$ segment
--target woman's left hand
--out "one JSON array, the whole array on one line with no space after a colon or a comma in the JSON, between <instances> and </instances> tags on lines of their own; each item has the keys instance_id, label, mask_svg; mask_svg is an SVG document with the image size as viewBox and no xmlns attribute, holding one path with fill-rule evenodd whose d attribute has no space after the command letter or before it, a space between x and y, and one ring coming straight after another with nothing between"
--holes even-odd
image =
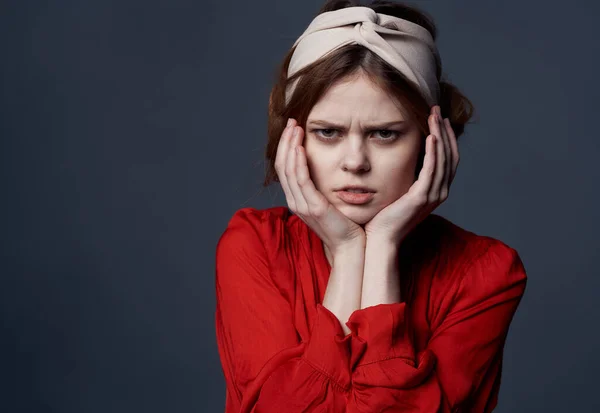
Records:
<instances>
[{"instance_id":1,"label":"woman's left hand","mask_svg":"<svg viewBox=\"0 0 600 413\"><path fill-rule=\"evenodd\" d=\"M432 108L432 114L429 118L429 125L431 133L426 140L426 152L422 169L419 174L418 178L406 193L397 200L384 208L365 225L365 232L367 239L372 238L382 239L397 245L409 234L412 229L442 203L447 199L450 185L454 178L459 161L458 147L455 135L448 119L441 120L441 109L437 105ZM432 139L434 134L436 139Z\"/></svg>"}]
</instances>

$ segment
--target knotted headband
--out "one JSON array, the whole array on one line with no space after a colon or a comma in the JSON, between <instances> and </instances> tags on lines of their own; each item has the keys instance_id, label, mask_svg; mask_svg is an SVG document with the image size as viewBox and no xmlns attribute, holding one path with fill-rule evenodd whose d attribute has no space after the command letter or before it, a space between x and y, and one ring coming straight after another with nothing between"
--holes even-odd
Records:
<instances>
[{"instance_id":1,"label":"knotted headband","mask_svg":"<svg viewBox=\"0 0 600 413\"><path fill-rule=\"evenodd\" d=\"M434 41L427 29L404 19L379 13L368 7L355 6L322 13L315 17L303 34L294 43L295 49L288 68L288 78L297 72L328 53L348 44L359 44L367 48L379 56L405 76L421 90L430 106L437 104L439 97L439 85L436 74L436 64L441 65L440 57ZM298 79L286 89L286 103L290 99L297 83Z\"/></svg>"}]
</instances>

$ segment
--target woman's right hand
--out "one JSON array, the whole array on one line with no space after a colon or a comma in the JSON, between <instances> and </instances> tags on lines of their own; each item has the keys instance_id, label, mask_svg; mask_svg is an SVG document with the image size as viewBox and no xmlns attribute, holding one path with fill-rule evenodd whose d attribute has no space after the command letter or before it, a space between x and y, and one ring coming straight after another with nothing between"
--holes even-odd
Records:
<instances>
[{"instance_id":1,"label":"woman's right hand","mask_svg":"<svg viewBox=\"0 0 600 413\"><path fill-rule=\"evenodd\" d=\"M333 255L346 245L365 240L365 233L362 227L345 216L333 205L329 202L321 192L317 190L309 174L305 150L301 143L304 135L303 127L297 126L296 120L290 118L286 127L282 133L278 146L275 164L275 168L284 191L289 208L317 234Z\"/></svg>"}]
</instances>

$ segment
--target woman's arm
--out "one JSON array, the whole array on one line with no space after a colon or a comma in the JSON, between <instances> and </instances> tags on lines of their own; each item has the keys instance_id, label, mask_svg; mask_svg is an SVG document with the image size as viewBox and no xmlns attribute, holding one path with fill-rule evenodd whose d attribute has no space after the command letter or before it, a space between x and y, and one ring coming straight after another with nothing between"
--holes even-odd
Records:
<instances>
[{"instance_id":1,"label":"woman's arm","mask_svg":"<svg viewBox=\"0 0 600 413\"><path fill-rule=\"evenodd\" d=\"M360 309L362 284L363 278L363 270L365 259L365 240L361 239L348 246L345 247L340 251L333 255L332 269L323 301L323 306L330 310L338 319L345 334L349 334L350 330L345 324L351 315L355 310Z\"/></svg>"},{"instance_id":2,"label":"woman's arm","mask_svg":"<svg viewBox=\"0 0 600 413\"><path fill-rule=\"evenodd\" d=\"M364 351L353 364L352 379L352 393L347 408L347 413L390 412L448 413L453 412L488 413L496 406L501 378L503 350L510 323L515 313L525 289L527 279L524 267L516 251L498 241L484 242L478 253L471 257L467 269L453 288L448 293L447 308L436 309L447 316L432 325L432 335L425 350L417 354L406 319L406 302L391 302L396 296L397 288L394 283L376 282L378 276L385 280L392 278L390 274L375 272L377 262L371 266L369 260L380 255L370 252L367 240L366 267L370 269L363 282L368 291L361 309L353 313L348 322L355 340L364 346ZM375 304L380 299L386 303ZM353 343L353 349L360 346ZM383 265L380 272L388 267Z\"/></svg>"},{"instance_id":3,"label":"woman's arm","mask_svg":"<svg viewBox=\"0 0 600 413\"><path fill-rule=\"evenodd\" d=\"M227 388L226 413L275 412L279 413L344 412L350 388L352 336L343 332L341 320L346 321L349 314L358 309L362 274L361 247L344 249L335 258L327 290L327 307L317 303L316 316L308 340L300 342L294 323L293 309L272 279L269 259L264 246L273 230L265 227L265 218L256 213L240 210L234 216L218 243L216 257L216 310L215 317L218 348Z\"/></svg>"},{"instance_id":4,"label":"woman's arm","mask_svg":"<svg viewBox=\"0 0 600 413\"><path fill-rule=\"evenodd\" d=\"M400 279L398 257L398 246L386 240L374 238L368 238L366 245L365 256L364 270L360 308L364 308L379 304L399 303L401 301L400 290Z\"/></svg>"}]
</instances>

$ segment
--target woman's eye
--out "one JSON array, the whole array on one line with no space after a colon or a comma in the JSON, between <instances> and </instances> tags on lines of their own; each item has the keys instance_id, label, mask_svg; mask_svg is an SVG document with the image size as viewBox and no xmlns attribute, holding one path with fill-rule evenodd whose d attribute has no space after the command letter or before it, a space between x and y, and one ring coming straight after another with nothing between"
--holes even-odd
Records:
<instances>
[{"instance_id":1,"label":"woman's eye","mask_svg":"<svg viewBox=\"0 0 600 413\"><path fill-rule=\"evenodd\" d=\"M316 129L313 131L326 139L332 139L332 137L330 133L333 131L337 131L334 129Z\"/></svg>"},{"instance_id":2,"label":"woman's eye","mask_svg":"<svg viewBox=\"0 0 600 413\"><path fill-rule=\"evenodd\" d=\"M400 135L400 132L391 130L375 130L371 132L375 136L379 135L379 140L384 141L392 141ZM339 131L336 129L313 129L312 132L318 135L321 139L326 140L332 140L336 137L334 133Z\"/></svg>"},{"instance_id":3,"label":"woman's eye","mask_svg":"<svg viewBox=\"0 0 600 413\"><path fill-rule=\"evenodd\" d=\"M395 131L389 130L380 130L375 132L380 133L380 135L383 139L384 140L391 140L395 138L399 133Z\"/></svg>"}]
</instances>

